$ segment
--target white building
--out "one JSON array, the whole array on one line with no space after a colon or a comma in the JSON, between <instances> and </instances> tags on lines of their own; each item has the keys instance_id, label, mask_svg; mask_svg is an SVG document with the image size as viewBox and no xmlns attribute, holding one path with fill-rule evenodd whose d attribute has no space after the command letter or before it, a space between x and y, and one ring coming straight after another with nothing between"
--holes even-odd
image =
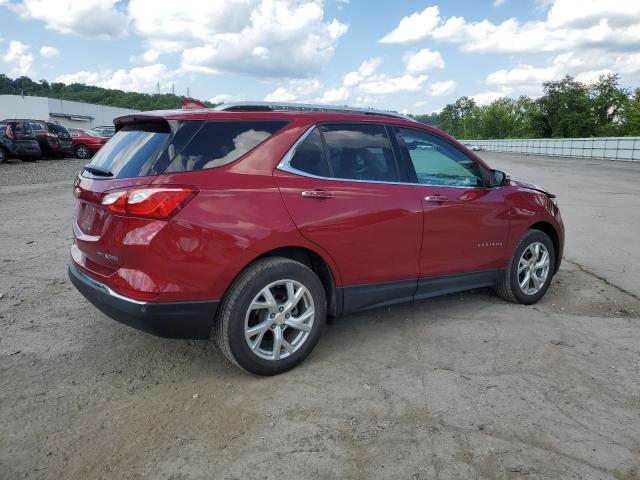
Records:
<instances>
[{"instance_id":1,"label":"white building","mask_svg":"<svg viewBox=\"0 0 640 480\"><path fill-rule=\"evenodd\" d=\"M106 125L113 125L113 119L119 116L137 112L136 110L105 106L79 102L40 97L13 95L0 95L0 120L13 118L42 120L56 122L68 127L81 128L89 128Z\"/></svg>"}]
</instances>

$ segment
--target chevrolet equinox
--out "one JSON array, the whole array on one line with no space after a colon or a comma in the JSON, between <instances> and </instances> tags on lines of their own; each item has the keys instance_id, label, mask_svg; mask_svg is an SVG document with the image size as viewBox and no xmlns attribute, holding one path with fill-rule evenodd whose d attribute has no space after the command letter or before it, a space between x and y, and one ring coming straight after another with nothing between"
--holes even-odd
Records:
<instances>
[{"instance_id":1,"label":"chevrolet equinox","mask_svg":"<svg viewBox=\"0 0 640 480\"><path fill-rule=\"evenodd\" d=\"M345 107L241 102L210 109L136 113L115 119L116 134L78 174L74 184L76 202L69 274L74 285L95 306L115 320L151 333L172 338L207 338L213 333L221 350L230 361L254 374L271 375L286 371L302 362L316 345L327 317L337 317L361 310L481 287L492 287L507 301L531 305L544 295L561 262L565 232L554 195L534 185L509 179L445 133L395 113Z\"/></svg>"}]
</instances>

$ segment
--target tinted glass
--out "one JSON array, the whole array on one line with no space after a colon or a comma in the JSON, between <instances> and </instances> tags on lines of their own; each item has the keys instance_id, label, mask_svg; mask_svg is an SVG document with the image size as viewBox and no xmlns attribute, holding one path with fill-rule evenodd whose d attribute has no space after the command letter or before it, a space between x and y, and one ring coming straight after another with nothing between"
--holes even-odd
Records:
<instances>
[{"instance_id":1,"label":"tinted glass","mask_svg":"<svg viewBox=\"0 0 640 480\"><path fill-rule=\"evenodd\" d=\"M418 183L429 185L444 186L484 186L482 175L479 165L471 158L444 140L435 135L410 129L398 128L399 141L402 147L408 155L415 170Z\"/></svg>"},{"instance_id":2,"label":"tinted glass","mask_svg":"<svg viewBox=\"0 0 640 480\"><path fill-rule=\"evenodd\" d=\"M323 125L322 132L325 140L326 152L333 178L380 181L398 181L399 177L391 145L383 125L369 124L336 124L334 125Z\"/></svg>"},{"instance_id":3,"label":"tinted glass","mask_svg":"<svg viewBox=\"0 0 640 480\"><path fill-rule=\"evenodd\" d=\"M106 169L112 172L113 176L107 178L126 178L147 175L151 166L163 152L170 139L172 133L168 123L164 122L154 122L152 123L142 123L124 126L105 146L101 148L93 158L90 165Z\"/></svg>"},{"instance_id":4,"label":"tinted glass","mask_svg":"<svg viewBox=\"0 0 640 480\"><path fill-rule=\"evenodd\" d=\"M261 143L286 124L286 122L276 121L250 121L213 121L205 123L188 145L174 156L166 168L164 173L181 172L218 167L235 161Z\"/></svg>"},{"instance_id":5,"label":"tinted glass","mask_svg":"<svg viewBox=\"0 0 640 480\"><path fill-rule=\"evenodd\" d=\"M50 131L57 134L63 134L68 135L69 133L67 129L64 126L56 124L49 123L48 126Z\"/></svg>"},{"instance_id":6,"label":"tinted glass","mask_svg":"<svg viewBox=\"0 0 640 480\"><path fill-rule=\"evenodd\" d=\"M330 177L330 174L327 161L325 156L319 129L315 128L299 146L298 146L294 155L290 162L290 166L301 171L312 175L324 177Z\"/></svg>"},{"instance_id":7,"label":"tinted glass","mask_svg":"<svg viewBox=\"0 0 640 480\"><path fill-rule=\"evenodd\" d=\"M40 132L44 131L44 127L43 124L35 122L31 122L30 125L33 131L37 133Z\"/></svg>"},{"instance_id":8,"label":"tinted glass","mask_svg":"<svg viewBox=\"0 0 640 480\"><path fill-rule=\"evenodd\" d=\"M24 122L13 122L12 124L12 128L14 132L17 136L24 137L32 136L33 132L31 127L28 123Z\"/></svg>"}]
</instances>

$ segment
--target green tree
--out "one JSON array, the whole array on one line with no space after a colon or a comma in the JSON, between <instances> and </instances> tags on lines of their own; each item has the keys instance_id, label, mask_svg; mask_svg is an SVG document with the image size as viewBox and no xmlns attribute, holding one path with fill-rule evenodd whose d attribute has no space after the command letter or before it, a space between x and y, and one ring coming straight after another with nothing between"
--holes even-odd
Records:
<instances>
[{"instance_id":1,"label":"green tree","mask_svg":"<svg viewBox=\"0 0 640 480\"><path fill-rule=\"evenodd\" d=\"M584 84L567 75L565 78L559 81L546 82L543 84L544 94L537 102L540 109L540 124L544 137L566 138L575 137L587 137L595 134L597 123L592 108L589 88Z\"/></svg>"}]
</instances>

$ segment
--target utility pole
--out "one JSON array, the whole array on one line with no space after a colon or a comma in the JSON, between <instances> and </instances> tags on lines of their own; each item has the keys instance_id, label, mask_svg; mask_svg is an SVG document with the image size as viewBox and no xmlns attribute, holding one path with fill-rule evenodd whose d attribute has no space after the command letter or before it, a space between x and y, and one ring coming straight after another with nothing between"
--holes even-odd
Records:
<instances>
[{"instance_id":1,"label":"utility pole","mask_svg":"<svg viewBox=\"0 0 640 480\"><path fill-rule=\"evenodd\" d=\"M175 85L173 82L171 85L171 94L174 95L175 95Z\"/></svg>"},{"instance_id":2,"label":"utility pole","mask_svg":"<svg viewBox=\"0 0 640 480\"><path fill-rule=\"evenodd\" d=\"M157 94L159 95L160 93L160 85L159 80L156 85Z\"/></svg>"},{"instance_id":3,"label":"utility pole","mask_svg":"<svg viewBox=\"0 0 640 480\"><path fill-rule=\"evenodd\" d=\"M186 97L190 98L190 89L188 86L186 92Z\"/></svg>"}]
</instances>

